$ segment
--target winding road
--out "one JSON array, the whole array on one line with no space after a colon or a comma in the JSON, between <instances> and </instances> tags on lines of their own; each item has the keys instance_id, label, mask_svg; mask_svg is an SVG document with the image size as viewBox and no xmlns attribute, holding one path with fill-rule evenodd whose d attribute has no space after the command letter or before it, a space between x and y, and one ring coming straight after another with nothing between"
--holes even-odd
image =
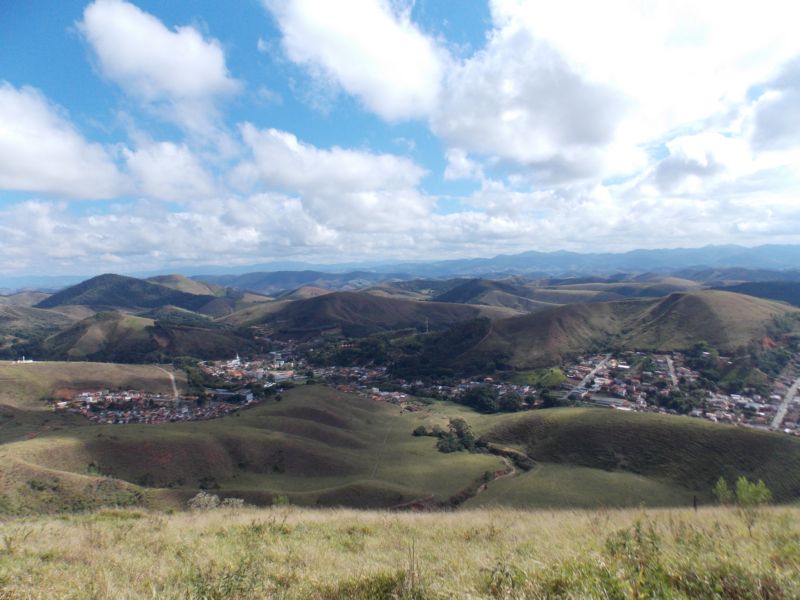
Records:
<instances>
[{"instance_id":1,"label":"winding road","mask_svg":"<svg viewBox=\"0 0 800 600\"><path fill-rule=\"evenodd\" d=\"M798 389L800 386L800 377L798 377L789 389L784 397L783 401L779 407L771 425L771 429L780 429L782 423L788 410L789 404L795 399Z\"/></svg>"}]
</instances>

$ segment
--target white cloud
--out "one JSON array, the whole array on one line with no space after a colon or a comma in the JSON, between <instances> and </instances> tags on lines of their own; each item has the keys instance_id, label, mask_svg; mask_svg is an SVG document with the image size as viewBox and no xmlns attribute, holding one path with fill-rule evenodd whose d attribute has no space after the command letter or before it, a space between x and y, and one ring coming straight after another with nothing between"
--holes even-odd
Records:
<instances>
[{"instance_id":1,"label":"white cloud","mask_svg":"<svg viewBox=\"0 0 800 600\"><path fill-rule=\"evenodd\" d=\"M749 88L756 82L769 80L784 61L800 52L800 41L793 25L800 16L799 6L775 0L766 0L766 4L682 1L656 4L627 0L594 3L575 0L553 3L518 0L492 0L493 26L486 47L450 68L431 127L451 145L527 168L536 186L633 174L647 165L643 148L688 132L725 129L746 101ZM763 100L782 104L776 111L790 118L794 99L786 89ZM765 105L762 121L770 119Z\"/></svg>"},{"instance_id":2,"label":"white cloud","mask_svg":"<svg viewBox=\"0 0 800 600\"><path fill-rule=\"evenodd\" d=\"M462 149L456 148L446 150L445 156L447 163L443 176L445 180L474 179L480 180L484 178L483 169L478 163L469 158L467 152Z\"/></svg>"},{"instance_id":3,"label":"white cloud","mask_svg":"<svg viewBox=\"0 0 800 600\"><path fill-rule=\"evenodd\" d=\"M659 162L645 175L642 188L654 196L682 194L697 194L722 181L730 181L749 174L757 168L748 143L740 138L728 137L710 131L698 134L673 138L666 145L670 155Z\"/></svg>"},{"instance_id":4,"label":"white cloud","mask_svg":"<svg viewBox=\"0 0 800 600\"><path fill-rule=\"evenodd\" d=\"M249 123L242 126L242 135L253 154L253 163L242 165L239 169L240 176L251 179L257 177L270 188L299 195L310 211L325 223L334 223L341 227L357 229L390 226L400 220L417 218L426 214L433 201L418 192L416 188L426 171L411 160L391 154L377 154L340 148L322 149L299 141L293 134L275 129L259 130Z\"/></svg>"},{"instance_id":5,"label":"white cloud","mask_svg":"<svg viewBox=\"0 0 800 600\"><path fill-rule=\"evenodd\" d=\"M149 142L142 145L134 151L125 150L128 169L136 181L138 192L147 197L168 200L190 200L212 195L215 191L215 185L203 168L197 158L185 144L178 145L171 142Z\"/></svg>"},{"instance_id":6,"label":"white cloud","mask_svg":"<svg viewBox=\"0 0 800 600\"><path fill-rule=\"evenodd\" d=\"M66 196L94 199L111 197L121 192L126 186L124 178L118 171L110 153L100 145L88 142L68 119L65 112L51 103L38 91L30 87L17 88L4 81L0 86L0 189L53 193Z\"/></svg>"},{"instance_id":7,"label":"white cloud","mask_svg":"<svg viewBox=\"0 0 800 600\"><path fill-rule=\"evenodd\" d=\"M160 110L190 129L202 131L211 129L215 104L219 98L235 93L240 87L240 83L231 77L227 69L223 49L216 39L206 39L195 27L183 26L170 30L156 17L123 0L96 0L84 10L83 21L79 23L79 27L94 52L102 73L132 95L153 108Z\"/></svg>"},{"instance_id":8,"label":"white cloud","mask_svg":"<svg viewBox=\"0 0 800 600\"><path fill-rule=\"evenodd\" d=\"M344 90L360 99L368 109L389 120L426 116L435 106L446 55L411 22L407 11L394 11L387 0L353 0L346 2L332 2L325 0L263 0L278 22L283 35L283 46L290 60L338 83Z\"/></svg>"},{"instance_id":9,"label":"white cloud","mask_svg":"<svg viewBox=\"0 0 800 600\"><path fill-rule=\"evenodd\" d=\"M800 19L800 5L779 0L767 0L757 3L742 2L678 0L666 3L643 3L636 0L612 0L600 3L571 0L555 3L532 2L525 0L492 0L493 18L498 29L523 28L533 38L547 42L589 79L602 82L619 90L634 103L626 133L640 140L654 139L676 128L726 110L744 99L749 86L770 76L778 66L798 52L800 44L794 24Z\"/></svg>"},{"instance_id":10,"label":"white cloud","mask_svg":"<svg viewBox=\"0 0 800 600\"><path fill-rule=\"evenodd\" d=\"M347 191L366 191L376 189L401 189L415 186L426 171L406 158L390 154L377 154L334 147L328 151L300 141L291 133L274 129L259 130L249 123L242 126L243 138L253 152L261 177L268 183L290 191L311 192L326 191L332 193Z\"/></svg>"},{"instance_id":11,"label":"white cloud","mask_svg":"<svg viewBox=\"0 0 800 600\"><path fill-rule=\"evenodd\" d=\"M754 107L752 141L759 150L782 150L800 147L800 55L787 64L778 77L769 83L765 92L759 98Z\"/></svg>"},{"instance_id":12,"label":"white cloud","mask_svg":"<svg viewBox=\"0 0 800 600\"><path fill-rule=\"evenodd\" d=\"M537 41L524 30L516 27L508 27L494 32L486 48L449 72L441 102L432 121L434 131L450 143L471 150L513 161L533 168L550 179L560 179L563 170L570 178L584 174L595 174L615 136L616 130L626 110L626 100L622 95L605 85L589 81L576 71L548 44Z\"/></svg>"}]
</instances>

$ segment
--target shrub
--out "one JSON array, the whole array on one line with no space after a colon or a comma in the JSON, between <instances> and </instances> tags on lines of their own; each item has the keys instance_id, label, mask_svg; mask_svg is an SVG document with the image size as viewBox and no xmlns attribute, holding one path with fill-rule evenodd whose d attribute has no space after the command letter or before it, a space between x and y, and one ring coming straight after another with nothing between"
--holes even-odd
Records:
<instances>
[{"instance_id":1,"label":"shrub","mask_svg":"<svg viewBox=\"0 0 800 600\"><path fill-rule=\"evenodd\" d=\"M220 498L215 494L210 494L204 491L201 491L188 501L189 507L193 510L210 510L218 508L220 504Z\"/></svg>"}]
</instances>

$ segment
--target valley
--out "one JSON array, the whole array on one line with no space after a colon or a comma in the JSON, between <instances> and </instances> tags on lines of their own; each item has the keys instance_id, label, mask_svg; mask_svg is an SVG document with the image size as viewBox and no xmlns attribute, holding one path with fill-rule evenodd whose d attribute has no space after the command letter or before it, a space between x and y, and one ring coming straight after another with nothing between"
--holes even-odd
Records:
<instances>
[{"instance_id":1,"label":"valley","mask_svg":"<svg viewBox=\"0 0 800 600\"><path fill-rule=\"evenodd\" d=\"M176 276L142 279L100 276L57 293L24 296L4 306L31 305L30 329L14 325L17 339L4 347L14 360L0 364L2 511L12 514L83 509L112 503L161 509L181 508L201 490L263 506L285 499L298 506L421 509L490 506L534 507L675 506L713 502L712 488L719 477L764 480L780 503L800 498L800 440L796 436L800 414L789 396L800 364L800 310L783 303L708 287L696 281L676 278L558 280L482 279L383 281L316 278L313 284L363 286L355 290L307 286L293 290L224 288L219 284L260 279L202 281Z\"/></svg>"}]
</instances>

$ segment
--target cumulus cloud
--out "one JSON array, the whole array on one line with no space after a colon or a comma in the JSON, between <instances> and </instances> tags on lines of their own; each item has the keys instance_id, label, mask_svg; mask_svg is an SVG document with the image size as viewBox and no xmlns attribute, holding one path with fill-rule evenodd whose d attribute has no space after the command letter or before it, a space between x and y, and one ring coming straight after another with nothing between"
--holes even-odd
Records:
<instances>
[{"instance_id":1,"label":"cumulus cloud","mask_svg":"<svg viewBox=\"0 0 800 600\"><path fill-rule=\"evenodd\" d=\"M149 268L159 264L205 263L234 264L260 257L290 252L300 255L323 246L330 246L336 239L336 234L317 224L307 214L298 200L281 195L259 194L242 200L232 199L204 201L190 210L171 212L161 205L147 202L113 207L106 215L73 215L64 203L29 201L0 210L3 234L0 238L0 252L9 259L2 269L17 272L29 269L52 270L54 265L65 264L80 272L98 272L124 264L126 269ZM46 238L47 244L39 243Z\"/></svg>"},{"instance_id":2,"label":"cumulus cloud","mask_svg":"<svg viewBox=\"0 0 800 600\"><path fill-rule=\"evenodd\" d=\"M718 133L706 132L700 134L676 137L665 144L670 154L666 158L657 163L644 178L643 188L653 195L674 194L701 193L712 185L724 180L732 180L749 174L756 166L748 144L740 138L724 136Z\"/></svg>"},{"instance_id":3,"label":"cumulus cloud","mask_svg":"<svg viewBox=\"0 0 800 600\"><path fill-rule=\"evenodd\" d=\"M260 130L250 124L244 124L241 129L243 139L253 154L253 162L240 167L240 172L259 179L270 188L299 195L312 213L325 222L348 228L363 228L384 227L400 220L412 219L425 215L432 201L417 191L417 185L426 172L423 168L406 158L390 154L378 154L339 148L323 149L301 142L291 133L274 129Z\"/></svg>"},{"instance_id":4,"label":"cumulus cloud","mask_svg":"<svg viewBox=\"0 0 800 600\"><path fill-rule=\"evenodd\" d=\"M263 0L276 19L283 35L283 46L289 59L310 69L312 73L334 81L350 94L359 98L368 109L389 120L426 116L435 105L446 56L410 19L407 11L395 11L387 0L355 0L342 3L323 0Z\"/></svg>"},{"instance_id":5,"label":"cumulus cloud","mask_svg":"<svg viewBox=\"0 0 800 600\"><path fill-rule=\"evenodd\" d=\"M761 150L782 150L800 147L800 56L795 58L785 66L780 74L766 86L766 91L760 97L755 105L753 118L754 122L754 128L752 138L754 145Z\"/></svg>"},{"instance_id":6,"label":"cumulus cloud","mask_svg":"<svg viewBox=\"0 0 800 600\"><path fill-rule=\"evenodd\" d=\"M451 71L447 78L441 102L432 121L433 130L451 144L550 172L557 179L556 163L565 163L575 175L584 167L593 172L613 138L626 107L626 100L621 94L601 83L589 81L571 67L549 44L538 41L521 28L509 27L495 32L487 47Z\"/></svg>"},{"instance_id":7,"label":"cumulus cloud","mask_svg":"<svg viewBox=\"0 0 800 600\"><path fill-rule=\"evenodd\" d=\"M216 191L213 181L203 168L197 158L185 144L177 144L170 142L147 142L134 151L124 150L128 169L136 183L138 192L147 197L168 200L189 200L210 196Z\"/></svg>"},{"instance_id":8,"label":"cumulus cloud","mask_svg":"<svg viewBox=\"0 0 800 600\"><path fill-rule=\"evenodd\" d=\"M109 151L100 145L88 142L70 121L64 111L50 102L36 89L29 87L17 88L4 81L0 85L0 189L19 190L51 193L72 197L94 199L110 197L120 193L126 186L125 179L119 172Z\"/></svg>"},{"instance_id":9,"label":"cumulus cloud","mask_svg":"<svg viewBox=\"0 0 800 600\"><path fill-rule=\"evenodd\" d=\"M778 0L765 0L759 3L679 0L667 3L642 3L635 0L616 0L600 3L566 0L556 3L533 2L526 0L491 0L494 25L497 29L520 28L536 39L550 44L569 63L593 81L601 81L625 94L632 102L625 133L638 141L654 139L690 122L704 119L744 100L751 83L768 79L776 66L797 53L800 43L793 24L800 18L800 6Z\"/></svg>"},{"instance_id":10,"label":"cumulus cloud","mask_svg":"<svg viewBox=\"0 0 800 600\"><path fill-rule=\"evenodd\" d=\"M473 179L482 180L484 176L482 167L475 161L469 158L467 152L459 148L453 148L446 151L445 156L447 163L443 176L445 180Z\"/></svg>"},{"instance_id":11,"label":"cumulus cloud","mask_svg":"<svg viewBox=\"0 0 800 600\"><path fill-rule=\"evenodd\" d=\"M194 130L209 130L215 104L219 98L235 93L240 87L240 83L229 75L223 50L217 39L206 39L195 27L183 26L170 30L156 17L123 0L96 0L84 10L83 19L78 25L93 51L101 71L106 77L120 86L128 93L152 107L160 110L183 125Z\"/></svg>"}]
</instances>

